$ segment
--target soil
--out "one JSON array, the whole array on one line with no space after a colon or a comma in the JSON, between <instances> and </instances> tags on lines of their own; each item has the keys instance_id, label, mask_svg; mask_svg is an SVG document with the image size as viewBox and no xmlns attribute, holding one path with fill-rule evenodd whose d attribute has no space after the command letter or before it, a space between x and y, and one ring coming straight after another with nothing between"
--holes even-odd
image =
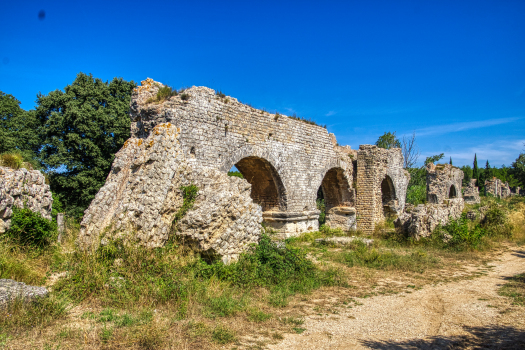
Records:
<instances>
[{"instance_id":1,"label":"soil","mask_svg":"<svg viewBox=\"0 0 525 350\"><path fill-rule=\"evenodd\" d=\"M513 299L498 295L499 288L506 283L510 277L525 272L525 248L514 248L508 250L490 263L480 277L435 285L427 285L420 289L392 295L376 296L351 302L336 314L321 314L305 316L305 323L296 329L301 334L287 334L281 342L267 346L272 349L425 349L525 349L525 307L513 304Z\"/></svg>"}]
</instances>

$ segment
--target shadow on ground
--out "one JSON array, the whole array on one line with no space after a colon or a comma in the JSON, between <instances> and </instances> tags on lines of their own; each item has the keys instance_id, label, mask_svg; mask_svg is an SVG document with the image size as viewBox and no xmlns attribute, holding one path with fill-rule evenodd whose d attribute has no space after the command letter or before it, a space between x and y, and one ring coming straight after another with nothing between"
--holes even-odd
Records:
<instances>
[{"instance_id":1,"label":"shadow on ground","mask_svg":"<svg viewBox=\"0 0 525 350\"><path fill-rule=\"evenodd\" d=\"M490 327L464 327L464 330L470 334L449 337L441 336L430 337L426 339L410 340L397 342L393 341L362 341L362 345L375 349L466 349L525 349L525 330L502 326L494 326Z\"/></svg>"}]
</instances>

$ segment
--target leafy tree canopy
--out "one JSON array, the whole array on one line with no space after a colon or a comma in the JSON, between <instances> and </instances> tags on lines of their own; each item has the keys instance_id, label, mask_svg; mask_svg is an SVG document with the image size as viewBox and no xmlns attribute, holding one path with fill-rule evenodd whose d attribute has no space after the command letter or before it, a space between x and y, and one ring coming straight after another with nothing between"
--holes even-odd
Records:
<instances>
[{"instance_id":1,"label":"leafy tree canopy","mask_svg":"<svg viewBox=\"0 0 525 350\"><path fill-rule=\"evenodd\" d=\"M59 194L71 215L81 215L105 181L115 154L130 136L130 126L129 109L131 93L136 84L132 81L128 82L120 78L115 78L109 83L80 72L73 83L65 87L65 92L56 90L46 95L38 94L36 114L42 124L42 147L40 151L40 159L49 174L52 189Z\"/></svg>"},{"instance_id":2,"label":"leafy tree canopy","mask_svg":"<svg viewBox=\"0 0 525 350\"><path fill-rule=\"evenodd\" d=\"M28 161L34 158L40 147L40 139L38 134L38 130L40 123L33 111L25 111L20 106L20 102L14 96L0 92L0 153L11 152L22 153L24 160Z\"/></svg>"},{"instance_id":3,"label":"leafy tree canopy","mask_svg":"<svg viewBox=\"0 0 525 350\"><path fill-rule=\"evenodd\" d=\"M514 175L521 184L521 186L525 186L525 153L521 153L514 163L513 161L512 167L514 171Z\"/></svg>"},{"instance_id":4,"label":"leafy tree canopy","mask_svg":"<svg viewBox=\"0 0 525 350\"><path fill-rule=\"evenodd\" d=\"M396 133L396 132L392 133L390 132L386 132L381 136L379 137L375 144L377 146L381 148L389 149L394 148L401 148L401 143L398 138L397 140Z\"/></svg>"}]
</instances>

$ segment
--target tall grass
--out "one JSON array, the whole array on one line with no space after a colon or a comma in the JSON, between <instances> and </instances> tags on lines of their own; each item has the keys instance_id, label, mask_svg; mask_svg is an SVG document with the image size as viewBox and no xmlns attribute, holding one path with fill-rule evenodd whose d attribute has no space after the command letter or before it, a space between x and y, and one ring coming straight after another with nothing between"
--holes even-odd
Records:
<instances>
[{"instance_id":1,"label":"tall grass","mask_svg":"<svg viewBox=\"0 0 525 350\"><path fill-rule=\"evenodd\" d=\"M59 267L68 271L68 277L59 281L55 287L57 292L77 302L96 298L105 306L123 307L130 304L154 306L164 304L176 305L180 310L180 317L184 318L197 302L209 317L223 317L232 315L247 308L249 303L244 295L254 288L265 288L270 291L269 302L275 305L286 305L288 296L298 293L307 293L316 288L327 285L345 285L344 280L338 272L331 270L321 270L306 258L306 252L288 245L280 246L276 244L265 234L258 245L249 252L242 255L237 262L227 265L219 261L210 264L184 247L177 244L170 244L165 247L153 250L125 245L122 241L114 241L105 246L100 247L92 254L77 252Z\"/></svg>"}]
</instances>

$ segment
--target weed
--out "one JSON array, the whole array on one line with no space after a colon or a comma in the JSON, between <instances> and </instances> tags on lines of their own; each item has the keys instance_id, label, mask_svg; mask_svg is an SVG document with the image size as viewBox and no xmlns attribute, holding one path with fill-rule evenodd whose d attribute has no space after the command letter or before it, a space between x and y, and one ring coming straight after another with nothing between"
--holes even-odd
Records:
<instances>
[{"instance_id":1,"label":"weed","mask_svg":"<svg viewBox=\"0 0 525 350\"><path fill-rule=\"evenodd\" d=\"M157 92L156 96L154 97L149 98L146 102L146 104L155 102L160 103L165 101L169 99L170 97L178 95L178 93L176 89L172 89L171 87L166 85L166 86L161 87Z\"/></svg>"},{"instance_id":2,"label":"weed","mask_svg":"<svg viewBox=\"0 0 525 350\"><path fill-rule=\"evenodd\" d=\"M248 319L253 322L258 322L258 323L267 321L268 320L271 318L272 318L272 314L266 313L262 311L254 309L250 309L248 313Z\"/></svg>"},{"instance_id":3,"label":"weed","mask_svg":"<svg viewBox=\"0 0 525 350\"><path fill-rule=\"evenodd\" d=\"M227 328L222 325L219 325L213 330L212 335L212 340L219 344L226 344L234 342L236 339L234 332L233 332Z\"/></svg>"},{"instance_id":4,"label":"weed","mask_svg":"<svg viewBox=\"0 0 525 350\"><path fill-rule=\"evenodd\" d=\"M513 304L516 305L525 306L525 273L519 274L509 278L510 281L508 282L499 289L498 294L504 296L509 297L513 299Z\"/></svg>"},{"instance_id":5,"label":"weed","mask_svg":"<svg viewBox=\"0 0 525 350\"><path fill-rule=\"evenodd\" d=\"M175 215L174 220L173 218L172 226L176 225L176 223L186 215L187 211L192 208L196 198L199 190L197 186L191 184L187 186L181 186L180 189L182 191L183 199L183 203Z\"/></svg>"},{"instance_id":6,"label":"weed","mask_svg":"<svg viewBox=\"0 0 525 350\"><path fill-rule=\"evenodd\" d=\"M112 337L113 331L112 329L106 327L106 324L104 324L100 334L100 339L103 343L107 343L110 339Z\"/></svg>"},{"instance_id":7,"label":"weed","mask_svg":"<svg viewBox=\"0 0 525 350\"><path fill-rule=\"evenodd\" d=\"M35 212L28 208L23 208L21 209L16 206L13 206L13 215L11 219L11 226L5 235L24 245L41 248L49 244L56 235L57 231L56 223L43 217L39 212Z\"/></svg>"},{"instance_id":8,"label":"weed","mask_svg":"<svg viewBox=\"0 0 525 350\"><path fill-rule=\"evenodd\" d=\"M51 296L49 297L39 298L30 303L23 302L22 300L15 300L6 304L8 305L0 309L0 330L7 330L28 329L37 326L44 326L50 323L52 321L64 317L67 309L67 305L65 300Z\"/></svg>"},{"instance_id":9,"label":"weed","mask_svg":"<svg viewBox=\"0 0 525 350\"><path fill-rule=\"evenodd\" d=\"M304 318L292 317L284 317L279 320L284 324L289 324L297 326L304 324Z\"/></svg>"},{"instance_id":10,"label":"weed","mask_svg":"<svg viewBox=\"0 0 525 350\"><path fill-rule=\"evenodd\" d=\"M413 252L409 255L403 255L397 254L392 251L380 251L376 249L368 249L366 245L360 241L356 241L355 250L350 252L342 252L335 255L335 260L345 264L350 267L357 266L363 266L376 269L399 270L404 270L421 273L427 269L432 267L436 267L440 265L440 261L434 257L428 256L426 252L420 250Z\"/></svg>"},{"instance_id":11,"label":"weed","mask_svg":"<svg viewBox=\"0 0 525 350\"><path fill-rule=\"evenodd\" d=\"M220 98L224 98L227 96L223 93L221 92L223 91L218 90L220 91L216 91L215 93L217 97L218 96Z\"/></svg>"},{"instance_id":12,"label":"weed","mask_svg":"<svg viewBox=\"0 0 525 350\"><path fill-rule=\"evenodd\" d=\"M157 322L153 322L142 328L137 337L137 343L141 349L149 350L156 349L160 348L163 343L163 330L155 323Z\"/></svg>"},{"instance_id":13,"label":"weed","mask_svg":"<svg viewBox=\"0 0 525 350\"><path fill-rule=\"evenodd\" d=\"M208 317L227 317L235 315L238 312L244 309L246 304L244 299L238 300L234 298L230 295L223 295L216 297L209 297L206 303L207 308L207 312Z\"/></svg>"},{"instance_id":14,"label":"weed","mask_svg":"<svg viewBox=\"0 0 525 350\"><path fill-rule=\"evenodd\" d=\"M292 328L296 333L301 334L305 331L307 330L304 328L295 327L293 328Z\"/></svg>"}]
</instances>

